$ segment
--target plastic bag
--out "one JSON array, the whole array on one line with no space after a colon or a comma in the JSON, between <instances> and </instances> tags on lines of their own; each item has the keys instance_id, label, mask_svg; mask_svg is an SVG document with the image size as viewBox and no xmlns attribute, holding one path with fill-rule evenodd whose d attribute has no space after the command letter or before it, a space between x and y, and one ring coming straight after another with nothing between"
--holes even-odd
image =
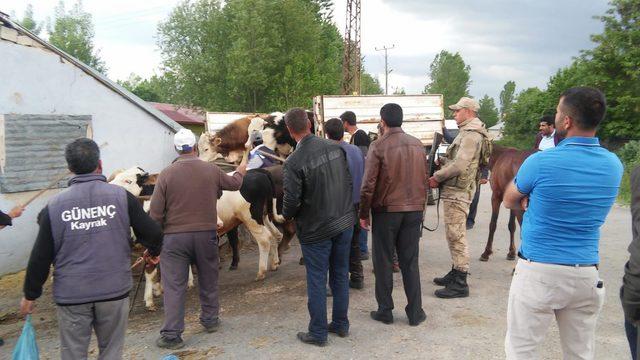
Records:
<instances>
[{"instance_id":1,"label":"plastic bag","mask_svg":"<svg viewBox=\"0 0 640 360\"><path fill-rule=\"evenodd\" d=\"M25 323L23 327L22 333L17 342L12 354L12 360L39 360L39 353L36 341L36 337L35 330L31 322L31 315L27 315Z\"/></svg>"}]
</instances>

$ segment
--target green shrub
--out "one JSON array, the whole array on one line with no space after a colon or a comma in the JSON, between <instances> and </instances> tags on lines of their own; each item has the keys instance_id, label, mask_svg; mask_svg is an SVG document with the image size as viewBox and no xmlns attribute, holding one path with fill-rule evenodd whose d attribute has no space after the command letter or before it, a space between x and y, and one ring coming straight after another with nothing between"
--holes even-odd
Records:
<instances>
[{"instance_id":1,"label":"green shrub","mask_svg":"<svg viewBox=\"0 0 640 360\"><path fill-rule=\"evenodd\" d=\"M635 167L640 166L640 141L634 140L630 141L617 151L616 153L622 162L624 167L624 171L619 193L618 198L619 203L629 204L631 199L630 182L630 177L631 173Z\"/></svg>"}]
</instances>

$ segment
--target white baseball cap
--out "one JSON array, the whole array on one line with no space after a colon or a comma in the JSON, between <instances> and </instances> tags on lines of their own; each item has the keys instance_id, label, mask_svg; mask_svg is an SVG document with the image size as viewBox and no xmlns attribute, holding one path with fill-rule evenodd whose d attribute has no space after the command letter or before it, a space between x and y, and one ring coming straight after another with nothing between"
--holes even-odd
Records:
<instances>
[{"instance_id":1,"label":"white baseball cap","mask_svg":"<svg viewBox=\"0 0 640 360\"><path fill-rule=\"evenodd\" d=\"M193 148L196 142L196 138L192 131L188 129L183 128L176 133L174 137L174 145L178 151L188 151Z\"/></svg>"}]
</instances>

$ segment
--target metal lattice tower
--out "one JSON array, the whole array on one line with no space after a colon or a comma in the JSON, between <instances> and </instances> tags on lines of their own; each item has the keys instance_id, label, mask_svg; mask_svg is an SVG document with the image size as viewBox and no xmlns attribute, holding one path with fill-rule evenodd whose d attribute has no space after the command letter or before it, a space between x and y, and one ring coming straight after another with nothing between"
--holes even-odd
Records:
<instances>
[{"instance_id":1,"label":"metal lattice tower","mask_svg":"<svg viewBox=\"0 0 640 360\"><path fill-rule=\"evenodd\" d=\"M349 95L355 93L360 94L361 62L361 53L360 49L361 43L360 31L361 27L361 0L347 0L346 23L344 37L343 73L342 82L342 94Z\"/></svg>"}]
</instances>

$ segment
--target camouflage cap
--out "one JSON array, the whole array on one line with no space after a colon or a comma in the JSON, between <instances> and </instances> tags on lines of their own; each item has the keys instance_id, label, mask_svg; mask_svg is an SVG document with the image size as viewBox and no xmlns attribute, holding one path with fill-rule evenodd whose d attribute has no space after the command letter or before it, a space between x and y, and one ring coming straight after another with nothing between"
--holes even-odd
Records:
<instances>
[{"instance_id":1,"label":"camouflage cap","mask_svg":"<svg viewBox=\"0 0 640 360\"><path fill-rule=\"evenodd\" d=\"M476 112L480 109L480 105L479 104L476 100L468 97L462 97L456 104L452 105L449 106L449 109L454 110L459 110L463 108L466 108Z\"/></svg>"}]
</instances>

